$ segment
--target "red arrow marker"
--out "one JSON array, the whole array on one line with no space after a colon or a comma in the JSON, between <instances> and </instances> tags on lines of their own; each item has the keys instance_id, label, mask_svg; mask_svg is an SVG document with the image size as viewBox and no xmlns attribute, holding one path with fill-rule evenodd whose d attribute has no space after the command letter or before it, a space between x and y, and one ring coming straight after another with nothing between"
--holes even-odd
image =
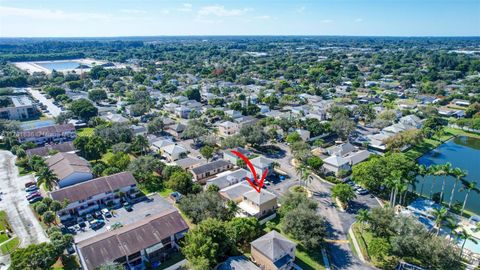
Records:
<instances>
[{"instance_id":1,"label":"red arrow marker","mask_svg":"<svg viewBox=\"0 0 480 270\"><path fill-rule=\"evenodd\" d=\"M260 181L258 181L257 174L254 167L253 166L249 159L239 152L237 151L231 150L232 153L236 155L240 158L246 163L250 170L253 175L253 181L248 177L246 177L246 179L253 188L259 193L260 193L262 188L264 184L265 179L268 172L268 168L264 171Z\"/></svg>"}]
</instances>

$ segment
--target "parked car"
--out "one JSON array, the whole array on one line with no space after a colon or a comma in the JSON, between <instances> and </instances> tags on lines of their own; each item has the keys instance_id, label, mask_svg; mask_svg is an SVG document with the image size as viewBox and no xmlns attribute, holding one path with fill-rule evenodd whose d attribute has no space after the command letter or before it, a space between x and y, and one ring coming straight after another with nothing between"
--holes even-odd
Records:
<instances>
[{"instance_id":1,"label":"parked car","mask_svg":"<svg viewBox=\"0 0 480 270\"><path fill-rule=\"evenodd\" d=\"M28 199L28 201L31 205L32 204L36 202L41 201L43 198L40 196L36 196L38 197L34 197L30 199Z\"/></svg>"},{"instance_id":2,"label":"parked car","mask_svg":"<svg viewBox=\"0 0 480 270\"><path fill-rule=\"evenodd\" d=\"M86 227L85 220L83 218L79 217L78 219L77 217L77 224L78 224L80 228L82 228Z\"/></svg>"},{"instance_id":3,"label":"parked car","mask_svg":"<svg viewBox=\"0 0 480 270\"><path fill-rule=\"evenodd\" d=\"M70 253L70 255L75 253L75 248L74 250L73 245L68 245L66 248L66 249L68 253L69 255Z\"/></svg>"},{"instance_id":4,"label":"parked car","mask_svg":"<svg viewBox=\"0 0 480 270\"><path fill-rule=\"evenodd\" d=\"M106 208L105 208L101 210L102 213L105 218L111 218L112 216L111 212Z\"/></svg>"},{"instance_id":5,"label":"parked car","mask_svg":"<svg viewBox=\"0 0 480 270\"><path fill-rule=\"evenodd\" d=\"M95 230L99 229L106 224L105 223L103 220L94 220L90 222L89 221L90 227L91 229Z\"/></svg>"},{"instance_id":6,"label":"parked car","mask_svg":"<svg viewBox=\"0 0 480 270\"><path fill-rule=\"evenodd\" d=\"M94 215L95 218L99 219L103 218L103 216L101 211L95 211L93 215Z\"/></svg>"},{"instance_id":7,"label":"parked car","mask_svg":"<svg viewBox=\"0 0 480 270\"><path fill-rule=\"evenodd\" d=\"M38 190L38 187L36 185L32 185L30 186L25 189L26 192L30 192Z\"/></svg>"},{"instance_id":8,"label":"parked car","mask_svg":"<svg viewBox=\"0 0 480 270\"><path fill-rule=\"evenodd\" d=\"M129 212L133 210L131 205L127 202L126 201L123 205L123 206L125 209L125 210Z\"/></svg>"},{"instance_id":9,"label":"parked car","mask_svg":"<svg viewBox=\"0 0 480 270\"><path fill-rule=\"evenodd\" d=\"M87 214L86 216L86 220L89 222L93 221L94 219L94 218L91 214Z\"/></svg>"},{"instance_id":10,"label":"parked car","mask_svg":"<svg viewBox=\"0 0 480 270\"><path fill-rule=\"evenodd\" d=\"M36 185L36 183L32 181L25 183L25 188L27 188L31 186Z\"/></svg>"},{"instance_id":11,"label":"parked car","mask_svg":"<svg viewBox=\"0 0 480 270\"><path fill-rule=\"evenodd\" d=\"M357 193L356 194L360 195L364 195L368 194L368 191L362 188L359 189L358 188L355 192Z\"/></svg>"},{"instance_id":12,"label":"parked car","mask_svg":"<svg viewBox=\"0 0 480 270\"><path fill-rule=\"evenodd\" d=\"M41 197L41 194L39 192L35 192L33 193L27 194L26 196L27 200L31 199L35 197Z\"/></svg>"}]
</instances>

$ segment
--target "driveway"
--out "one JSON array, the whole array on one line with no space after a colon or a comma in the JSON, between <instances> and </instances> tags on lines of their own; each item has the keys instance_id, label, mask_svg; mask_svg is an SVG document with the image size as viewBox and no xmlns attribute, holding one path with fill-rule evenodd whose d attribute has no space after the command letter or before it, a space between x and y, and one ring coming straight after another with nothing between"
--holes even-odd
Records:
<instances>
[{"instance_id":1,"label":"driveway","mask_svg":"<svg viewBox=\"0 0 480 270\"><path fill-rule=\"evenodd\" d=\"M349 269L353 270L360 269L375 269L375 268L360 261L353 253L349 246L347 237L349 228L355 221L355 215L359 209L369 209L373 207L379 206L377 201L369 195L357 195L357 199L351 202L351 207L346 212L342 212L332 205L331 190L332 184L326 183L314 178L309 185L309 189L313 192L313 197L318 203L319 201L318 213L326 218L329 224L328 230L332 241L328 242L328 251L332 260L333 266L337 269Z\"/></svg>"},{"instance_id":2,"label":"driveway","mask_svg":"<svg viewBox=\"0 0 480 270\"><path fill-rule=\"evenodd\" d=\"M33 213L25 196L24 187L24 183L34 180L33 179L32 175L29 175L21 177L18 174L18 169L15 165L15 157L11 152L0 150L0 191L2 192L0 204L0 209L6 211L10 223L16 235L20 238L22 247L28 246L29 244L36 243L47 242L49 240ZM0 257L0 263L7 265L9 261L8 256ZM6 269L6 266L2 265L0 269Z\"/></svg>"},{"instance_id":3,"label":"driveway","mask_svg":"<svg viewBox=\"0 0 480 270\"><path fill-rule=\"evenodd\" d=\"M48 114L54 117L57 117L62 111L63 110L56 105L54 104L52 99L48 99L38 90L30 88L27 88L31 95L41 103L48 107L47 108L49 112Z\"/></svg>"}]
</instances>

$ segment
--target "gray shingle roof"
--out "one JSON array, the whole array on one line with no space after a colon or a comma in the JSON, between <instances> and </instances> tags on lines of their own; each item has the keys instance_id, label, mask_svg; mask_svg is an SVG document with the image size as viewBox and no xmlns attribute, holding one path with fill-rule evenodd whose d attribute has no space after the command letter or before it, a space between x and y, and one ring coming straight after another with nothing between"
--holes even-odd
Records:
<instances>
[{"instance_id":1,"label":"gray shingle roof","mask_svg":"<svg viewBox=\"0 0 480 270\"><path fill-rule=\"evenodd\" d=\"M287 253L289 253L291 249L296 247L296 244L288 239L286 237L274 230L267 234L251 242L251 246L261 253L273 262L281 258Z\"/></svg>"},{"instance_id":2,"label":"gray shingle roof","mask_svg":"<svg viewBox=\"0 0 480 270\"><path fill-rule=\"evenodd\" d=\"M259 205L277 198L278 197L274 194L262 188L260 193L253 189L248 192L246 192L243 196L247 198L249 200Z\"/></svg>"},{"instance_id":3,"label":"gray shingle roof","mask_svg":"<svg viewBox=\"0 0 480 270\"><path fill-rule=\"evenodd\" d=\"M197 175L200 174L210 171L214 170L214 169L229 165L231 163L225 160L221 159L220 159L197 167L192 169L192 172Z\"/></svg>"}]
</instances>

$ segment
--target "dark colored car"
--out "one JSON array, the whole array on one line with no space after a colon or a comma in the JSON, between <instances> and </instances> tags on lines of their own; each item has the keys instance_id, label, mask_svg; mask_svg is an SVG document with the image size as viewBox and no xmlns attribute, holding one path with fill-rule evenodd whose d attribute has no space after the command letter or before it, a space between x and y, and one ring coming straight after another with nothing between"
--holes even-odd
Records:
<instances>
[{"instance_id":1,"label":"dark colored car","mask_svg":"<svg viewBox=\"0 0 480 270\"><path fill-rule=\"evenodd\" d=\"M29 203L32 204L36 202L41 201L43 198L40 196L36 196L38 197L33 197L33 198L28 200Z\"/></svg>"},{"instance_id":2,"label":"dark colored car","mask_svg":"<svg viewBox=\"0 0 480 270\"><path fill-rule=\"evenodd\" d=\"M133 210L132 206L127 202L126 201L123 205L123 206L125 209L125 210L129 212Z\"/></svg>"},{"instance_id":3,"label":"dark colored car","mask_svg":"<svg viewBox=\"0 0 480 270\"><path fill-rule=\"evenodd\" d=\"M27 195L26 196L27 200L29 200L35 197L41 197L41 194L38 192L33 192L35 193L31 193Z\"/></svg>"}]
</instances>

